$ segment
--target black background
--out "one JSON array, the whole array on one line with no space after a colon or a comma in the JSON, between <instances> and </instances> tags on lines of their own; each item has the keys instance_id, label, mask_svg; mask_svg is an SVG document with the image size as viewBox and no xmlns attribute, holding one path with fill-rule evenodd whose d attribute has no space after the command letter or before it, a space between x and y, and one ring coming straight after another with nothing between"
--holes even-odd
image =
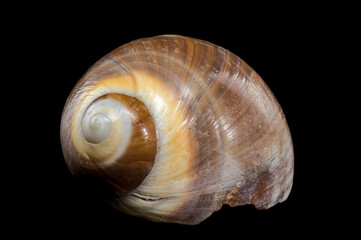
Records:
<instances>
[{"instance_id":1,"label":"black background","mask_svg":"<svg viewBox=\"0 0 361 240\"><path fill-rule=\"evenodd\" d=\"M340 103L334 98L325 97L335 83L328 75L333 70L325 64L338 52L331 40L342 23L331 13L327 15L327 5L319 8L296 6L266 8L261 12L257 7L250 8L228 5L202 10L184 7L176 14L168 10L144 14L133 8L116 9L111 6L90 12L82 7L70 10L66 8L50 8L40 14L31 14L20 24L20 28L13 28L11 33L16 35L16 56L22 58L23 72L13 74L25 74L23 90L32 92L30 96L22 94L29 119L26 129L26 143L24 163L15 175L19 176L16 187L11 187L13 194L9 196L11 215L9 221L15 232L53 237L59 235L80 237L98 235L116 239L126 237L154 237L193 236L210 237L216 234L225 238L251 236L257 237L262 236L281 238L288 235L309 237L316 233L322 235L341 231L341 223L345 220L340 213L350 211L341 202L339 195L346 191L338 180L340 176L333 175L330 168L338 154L332 151L333 146L324 143L332 124L325 120L333 109L340 109ZM78 80L92 64L117 47L135 39L162 34L178 34L206 40L229 50L244 60L261 76L276 96L284 112L290 128L294 145L295 159L295 175L293 188L288 200L267 210L258 211L252 206L243 206L232 208L226 206L197 226L185 226L177 224L157 223L126 215L115 210L79 187L67 168L62 154L59 135L61 114L68 95ZM320 10L326 15L319 16Z\"/></svg>"}]
</instances>

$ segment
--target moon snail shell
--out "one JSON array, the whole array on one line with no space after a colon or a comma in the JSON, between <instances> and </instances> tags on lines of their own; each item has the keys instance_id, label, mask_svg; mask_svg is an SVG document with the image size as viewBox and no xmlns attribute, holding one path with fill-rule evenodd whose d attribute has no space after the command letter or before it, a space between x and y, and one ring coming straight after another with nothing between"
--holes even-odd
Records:
<instances>
[{"instance_id":1,"label":"moon snail shell","mask_svg":"<svg viewBox=\"0 0 361 240\"><path fill-rule=\"evenodd\" d=\"M167 35L135 40L114 50L95 63L78 82L68 98L62 114L61 127L61 141L64 158L72 174L80 180L88 183L101 193L104 199L120 211L153 221L170 222L192 225L198 224L226 204L233 206L252 204L258 209L267 209L287 199L292 187L294 164L293 148L290 132L282 110L274 96L258 74L241 59L227 50L208 42L182 36Z\"/></svg>"}]
</instances>

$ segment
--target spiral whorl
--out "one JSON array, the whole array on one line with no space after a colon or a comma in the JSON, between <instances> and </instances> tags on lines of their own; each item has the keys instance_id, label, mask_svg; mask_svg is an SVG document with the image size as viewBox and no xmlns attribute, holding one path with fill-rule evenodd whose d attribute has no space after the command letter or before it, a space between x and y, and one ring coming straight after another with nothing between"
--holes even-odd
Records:
<instances>
[{"instance_id":1,"label":"spiral whorl","mask_svg":"<svg viewBox=\"0 0 361 240\"><path fill-rule=\"evenodd\" d=\"M65 160L71 172L80 179L85 179L111 195L104 196L112 206L124 212L154 221L173 222L187 224L197 224L205 219L224 204L235 206L253 203L258 209L269 208L287 198L291 190L293 179L293 149L291 137L284 115L274 95L256 72L238 57L227 50L205 41L180 36L168 35L136 40L114 50L101 59L88 70L73 89L64 108L61 124L61 141Z\"/></svg>"}]
</instances>

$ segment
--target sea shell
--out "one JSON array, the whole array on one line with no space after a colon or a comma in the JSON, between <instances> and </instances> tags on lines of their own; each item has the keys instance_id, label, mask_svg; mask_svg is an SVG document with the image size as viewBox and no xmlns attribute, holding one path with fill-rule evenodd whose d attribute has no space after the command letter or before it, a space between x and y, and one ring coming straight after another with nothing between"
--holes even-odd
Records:
<instances>
[{"instance_id":1,"label":"sea shell","mask_svg":"<svg viewBox=\"0 0 361 240\"><path fill-rule=\"evenodd\" d=\"M182 36L167 35L135 40L112 51L92 66L74 87L65 105L61 122L61 140L64 157L70 170L75 177L93 186L115 208L126 213L154 221L170 222L193 225L199 223L226 204L233 206L252 204L258 209L267 209L287 199L292 186L294 163L293 148L290 132L280 106L272 93L257 73L238 57L225 49L205 41Z\"/></svg>"}]
</instances>

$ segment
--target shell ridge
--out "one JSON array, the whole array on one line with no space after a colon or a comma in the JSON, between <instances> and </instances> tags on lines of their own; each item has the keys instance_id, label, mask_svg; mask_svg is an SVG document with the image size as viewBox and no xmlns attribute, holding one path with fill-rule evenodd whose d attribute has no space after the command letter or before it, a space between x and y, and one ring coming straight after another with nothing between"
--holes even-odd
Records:
<instances>
[{"instance_id":1,"label":"shell ridge","mask_svg":"<svg viewBox=\"0 0 361 240\"><path fill-rule=\"evenodd\" d=\"M198 224L226 204L233 206L252 204L258 209L268 208L286 199L290 193L293 181L293 145L286 119L276 98L262 78L243 60L226 49L202 40L170 34L136 40L118 47L95 63L76 84L65 104L61 122L61 142L65 160L72 174L91 181L100 179L101 193L112 206L126 213L155 221L173 222L191 225ZM108 114L124 113L124 111L106 110L111 108L109 102L99 113L92 110L84 119L87 109L103 96L108 96L115 100L122 102L132 116L139 116L138 120L131 119L130 126L127 119L120 118L116 130L109 130L109 120L114 118ZM114 139L121 141L126 137L123 128L131 129L130 151L115 161L109 162L108 155L113 152L113 147L120 151ZM91 144L84 143L81 126L85 121L87 134L94 132L98 135L86 135ZM99 132L96 127L103 123L107 125L100 125L104 131ZM153 157L153 163L145 161ZM140 104L131 103L136 100ZM107 139L109 143L102 145Z\"/></svg>"}]
</instances>

